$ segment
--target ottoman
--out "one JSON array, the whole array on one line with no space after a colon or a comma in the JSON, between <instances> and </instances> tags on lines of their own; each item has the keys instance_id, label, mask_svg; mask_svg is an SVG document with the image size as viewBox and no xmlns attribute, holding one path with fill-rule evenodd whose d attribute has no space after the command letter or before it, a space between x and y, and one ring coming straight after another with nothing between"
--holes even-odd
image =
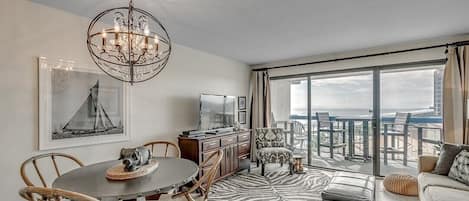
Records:
<instances>
[{"instance_id":1,"label":"ottoman","mask_svg":"<svg viewBox=\"0 0 469 201\"><path fill-rule=\"evenodd\" d=\"M408 196L417 196L418 194L418 185L417 178L410 175L391 174L391 175L386 176L384 180L383 181L383 185L387 191L394 193L395 193Z\"/></svg>"},{"instance_id":2,"label":"ottoman","mask_svg":"<svg viewBox=\"0 0 469 201\"><path fill-rule=\"evenodd\" d=\"M332 178L331 181L321 194L323 200L332 201L374 201L375 189L375 179L373 176L356 173L340 172L336 172Z\"/></svg>"}]
</instances>

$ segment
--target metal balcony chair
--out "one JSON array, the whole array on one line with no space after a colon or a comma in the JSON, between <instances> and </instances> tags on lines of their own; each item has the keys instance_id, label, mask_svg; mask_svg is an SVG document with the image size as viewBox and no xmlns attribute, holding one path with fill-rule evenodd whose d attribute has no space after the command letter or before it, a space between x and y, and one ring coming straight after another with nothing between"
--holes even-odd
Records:
<instances>
[{"instance_id":1,"label":"metal balcony chair","mask_svg":"<svg viewBox=\"0 0 469 201\"><path fill-rule=\"evenodd\" d=\"M388 163L388 154L391 154L392 160L395 160L395 154L403 154L403 163L406 167L407 163L408 145L408 135L409 137L408 129L408 125L411 117L411 113L403 113L397 112L393 123L383 123L384 129L382 133L383 137L383 147L382 151L384 155L383 159L386 166ZM402 149L399 148L398 139L397 137L403 137L403 144L404 144ZM391 147L388 146L388 139L389 135L391 138Z\"/></svg>"},{"instance_id":2,"label":"metal balcony chair","mask_svg":"<svg viewBox=\"0 0 469 201\"><path fill-rule=\"evenodd\" d=\"M343 128L334 127L334 122L330 121L329 114L328 112L317 112L316 114L317 126L317 137L318 147L317 145L318 156L320 156L321 152L321 150L320 152L321 147L328 147L330 152L330 158L334 158L334 149L341 148L342 148L342 153L345 157L345 150L346 146L345 139L345 129ZM321 139L321 132L327 132L329 135L329 140L326 144L322 144ZM337 135L342 135L342 139L341 142L333 142L336 140L334 140Z\"/></svg>"},{"instance_id":3,"label":"metal balcony chair","mask_svg":"<svg viewBox=\"0 0 469 201\"><path fill-rule=\"evenodd\" d=\"M301 122L297 121L293 121L292 124L292 130L293 140L294 142L292 146L293 149L296 150L300 151L302 153L306 152L307 138L307 133L305 127Z\"/></svg>"}]
</instances>

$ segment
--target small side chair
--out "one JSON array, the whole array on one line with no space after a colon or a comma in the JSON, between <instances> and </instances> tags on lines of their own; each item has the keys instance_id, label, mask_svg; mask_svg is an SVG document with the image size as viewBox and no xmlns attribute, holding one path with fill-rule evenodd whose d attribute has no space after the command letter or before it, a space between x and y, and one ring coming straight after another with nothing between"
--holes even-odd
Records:
<instances>
[{"instance_id":1,"label":"small side chair","mask_svg":"<svg viewBox=\"0 0 469 201\"><path fill-rule=\"evenodd\" d=\"M59 167L57 163L57 158L62 158L73 161L75 163L80 167L84 166L82 162L73 156L71 155L60 153L47 153L45 154L38 155L30 158L23 162L20 169L20 173L23 180L27 186L35 186L32 182L28 176L26 172L26 168L28 164L32 164L34 167L35 171L41 182L43 187L48 187L45 179L39 168L37 161L42 160L46 160L48 157L53 164L57 177L61 176L60 168Z\"/></svg>"},{"instance_id":2,"label":"small side chair","mask_svg":"<svg viewBox=\"0 0 469 201\"><path fill-rule=\"evenodd\" d=\"M41 187L28 186L20 190L20 193L19 191L20 196L26 200L31 201L66 201L70 200L75 201L99 201L98 199L82 194L70 191L68 191L60 189L56 189Z\"/></svg>"},{"instance_id":3,"label":"small side chair","mask_svg":"<svg viewBox=\"0 0 469 201\"><path fill-rule=\"evenodd\" d=\"M259 163L263 164L262 165L261 170L261 175L264 176L265 172L265 165L269 163L280 163L282 167L284 163L289 163L289 168L290 174L293 174L293 154L291 150L287 148L285 142L283 129L279 128L259 128L255 130L256 136L256 140L257 154L256 152L257 160L257 167L259 167Z\"/></svg>"}]
</instances>

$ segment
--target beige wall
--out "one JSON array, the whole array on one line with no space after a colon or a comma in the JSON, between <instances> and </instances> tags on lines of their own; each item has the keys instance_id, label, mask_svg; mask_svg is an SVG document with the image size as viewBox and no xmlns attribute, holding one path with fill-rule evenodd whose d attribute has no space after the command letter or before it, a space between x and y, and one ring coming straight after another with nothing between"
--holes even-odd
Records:
<instances>
[{"instance_id":1,"label":"beige wall","mask_svg":"<svg viewBox=\"0 0 469 201\"><path fill-rule=\"evenodd\" d=\"M16 192L24 185L19 174L19 168L22 161L33 155L38 154L37 147L38 123L38 79L36 58L41 55L52 59L64 59L76 61L76 66L96 68L92 62L87 51L85 41L85 33L90 19L80 17L55 9L36 4L26 0L1 0L0 5L0 24L2 28L0 34L2 41L0 45L1 70L0 89L0 167L2 178L0 182L0 192L3 200L20 200ZM198 120L198 98L200 93L209 93L233 95L247 95L249 80L249 67L241 63L212 55L176 44L171 59L165 70L156 78L146 82L132 86L131 97L131 112L130 119L132 140L127 142L54 150L58 152L70 153L81 159L87 164L116 158L120 147L139 145L148 140L157 139L165 139L175 141L177 136L181 131L196 128Z\"/></svg>"}]
</instances>

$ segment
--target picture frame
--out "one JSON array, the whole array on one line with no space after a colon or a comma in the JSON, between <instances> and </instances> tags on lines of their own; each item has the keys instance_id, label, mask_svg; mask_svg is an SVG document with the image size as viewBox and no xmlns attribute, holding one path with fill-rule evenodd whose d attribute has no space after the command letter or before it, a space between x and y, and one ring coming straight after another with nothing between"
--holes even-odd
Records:
<instances>
[{"instance_id":1,"label":"picture frame","mask_svg":"<svg viewBox=\"0 0 469 201\"><path fill-rule=\"evenodd\" d=\"M39 90L39 127L38 150L47 150L110 143L126 141L130 140L130 125L129 121L130 107L130 89L128 84L117 80L107 75L96 68L84 68L74 66L74 62L61 60L57 61L50 60L44 57L38 57Z\"/></svg>"},{"instance_id":2,"label":"picture frame","mask_svg":"<svg viewBox=\"0 0 469 201\"><path fill-rule=\"evenodd\" d=\"M238 120L239 124L246 124L246 121L247 115L246 111L239 111L238 114Z\"/></svg>"},{"instance_id":3,"label":"picture frame","mask_svg":"<svg viewBox=\"0 0 469 201\"><path fill-rule=\"evenodd\" d=\"M247 109L246 104L246 96L238 96L238 110L245 110Z\"/></svg>"}]
</instances>

